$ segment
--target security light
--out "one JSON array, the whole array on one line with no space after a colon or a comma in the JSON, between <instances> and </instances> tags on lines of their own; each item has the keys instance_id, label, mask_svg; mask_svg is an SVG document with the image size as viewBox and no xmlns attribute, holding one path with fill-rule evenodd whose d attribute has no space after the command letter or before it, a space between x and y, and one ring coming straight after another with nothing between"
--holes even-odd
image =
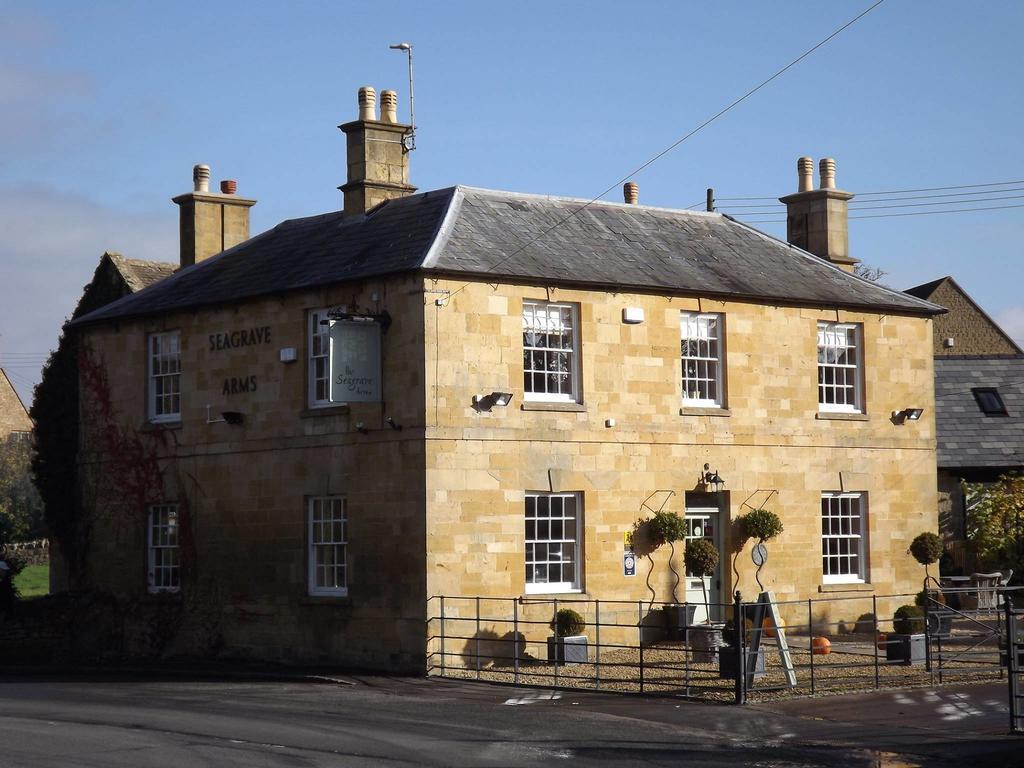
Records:
<instances>
[{"instance_id":1,"label":"security light","mask_svg":"<svg viewBox=\"0 0 1024 768\"><path fill-rule=\"evenodd\" d=\"M512 393L504 392L493 392L489 395L494 405L505 407L511 402L513 396Z\"/></svg>"},{"instance_id":2,"label":"security light","mask_svg":"<svg viewBox=\"0 0 1024 768\"><path fill-rule=\"evenodd\" d=\"M473 395L472 400L474 407L478 410L490 410L495 406L507 407L514 395L508 392L494 391L485 395Z\"/></svg>"},{"instance_id":3,"label":"security light","mask_svg":"<svg viewBox=\"0 0 1024 768\"><path fill-rule=\"evenodd\" d=\"M241 412L233 411L226 411L221 413L222 418L227 424L236 425L243 423L243 415Z\"/></svg>"},{"instance_id":4,"label":"security light","mask_svg":"<svg viewBox=\"0 0 1024 768\"><path fill-rule=\"evenodd\" d=\"M920 419L923 413L923 409L919 408L909 408L905 409L906 419L910 421L915 421Z\"/></svg>"}]
</instances>

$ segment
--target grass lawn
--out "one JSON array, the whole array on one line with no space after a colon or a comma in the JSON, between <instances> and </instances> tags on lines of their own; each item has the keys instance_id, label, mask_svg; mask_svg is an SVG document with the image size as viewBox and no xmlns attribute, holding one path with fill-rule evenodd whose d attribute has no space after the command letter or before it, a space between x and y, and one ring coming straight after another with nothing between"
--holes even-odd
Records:
<instances>
[{"instance_id":1,"label":"grass lawn","mask_svg":"<svg viewBox=\"0 0 1024 768\"><path fill-rule=\"evenodd\" d=\"M22 598L28 598L46 595L49 593L49 565L29 565L15 578L15 585Z\"/></svg>"}]
</instances>

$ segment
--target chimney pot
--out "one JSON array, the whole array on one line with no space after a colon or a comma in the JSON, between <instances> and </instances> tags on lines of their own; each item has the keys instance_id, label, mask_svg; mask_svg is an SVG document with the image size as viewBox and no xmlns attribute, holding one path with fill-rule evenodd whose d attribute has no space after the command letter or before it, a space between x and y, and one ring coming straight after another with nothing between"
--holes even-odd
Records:
<instances>
[{"instance_id":1,"label":"chimney pot","mask_svg":"<svg viewBox=\"0 0 1024 768\"><path fill-rule=\"evenodd\" d=\"M628 204L634 205L638 204L639 189L637 184L631 181L624 183L623 188L624 202Z\"/></svg>"},{"instance_id":2,"label":"chimney pot","mask_svg":"<svg viewBox=\"0 0 1024 768\"><path fill-rule=\"evenodd\" d=\"M223 194L235 195L237 191L237 180L222 180L220 183L220 189Z\"/></svg>"},{"instance_id":3,"label":"chimney pot","mask_svg":"<svg viewBox=\"0 0 1024 768\"><path fill-rule=\"evenodd\" d=\"M820 189L836 189L835 178L835 160L832 158L822 158L819 162Z\"/></svg>"},{"instance_id":4,"label":"chimney pot","mask_svg":"<svg viewBox=\"0 0 1024 768\"><path fill-rule=\"evenodd\" d=\"M210 169L208 165L202 164L196 164L193 169L194 192L209 192Z\"/></svg>"},{"instance_id":5,"label":"chimney pot","mask_svg":"<svg viewBox=\"0 0 1024 768\"><path fill-rule=\"evenodd\" d=\"M358 120L363 121L376 121L376 93L374 88L369 86L359 87L358 96L359 113Z\"/></svg>"},{"instance_id":6,"label":"chimney pot","mask_svg":"<svg viewBox=\"0 0 1024 768\"><path fill-rule=\"evenodd\" d=\"M397 93L393 90L383 90L381 93L381 121L394 124L398 123L397 108Z\"/></svg>"},{"instance_id":7,"label":"chimney pot","mask_svg":"<svg viewBox=\"0 0 1024 768\"><path fill-rule=\"evenodd\" d=\"M813 190L813 158L805 156L798 158L797 162L798 170L798 192L805 192Z\"/></svg>"}]
</instances>

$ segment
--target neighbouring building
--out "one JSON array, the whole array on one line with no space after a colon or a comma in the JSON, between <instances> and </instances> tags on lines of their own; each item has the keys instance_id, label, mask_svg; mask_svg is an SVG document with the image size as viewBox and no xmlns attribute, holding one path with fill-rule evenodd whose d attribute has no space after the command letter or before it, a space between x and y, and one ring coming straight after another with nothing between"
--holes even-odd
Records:
<instances>
[{"instance_id":1,"label":"neighbouring building","mask_svg":"<svg viewBox=\"0 0 1024 768\"><path fill-rule=\"evenodd\" d=\"M963 483L989 483L1008 473L1024 471L1024 352L971 298L950 276L909 289L905 293L948 308L948 313L937 317L933 323L935 365L936 415L940 530L957 565L968 570L975 566L965 545L968 509Z\"/></svg>"},{"instance_id":2,"label":"neighbouring building","mask_svg":"<svg viewBox=\"0 0 1024 768\"><path fill-rule=\"evenodd\" d=\"M4 370L0 367L0 442L11 440L29 440L32 432L32 423L28 413L21 399Z\"/></svg>"},{"instance_id":3,"label":"neighbouring building","mask_svg":"<svg viewBox=\"0 0 1024 768\"><path fill-rule=\"evenodd\" d=\"M181 267L175 274L74 321L83 352L80 472L92 506L87 585L183 617L167 627L167 647L188 652L423 671L436 647L429 625L441 595L546 602L556 599L647 600L646 562L631 576L624 571L624 534L660 505L686 516L691 536L711 537L726 556L708 583L714 602L727 602L734 589L755 595L748 544L732 573L732 522L745 511L766 504L785 521L763 578L781 599L903 593L919 588L920 568L905 552L916 533L937 528L932 334L936 305L852 276L845 209L852 194L835 189L834 162L823 160L817 189L810 158L799 160L799 192L786 197L791 245L722 215L463 187L414 193L393 92L385 91L379 119L372 88L360 90L360 119L341 125L349 149L343 210L290 221L220 252L220 222L233 220L241 232L251 201L208 191L208 171L197 165L193 192L176 197L182 217ZM672 594L666 547L653 552L651 582L660 601ZM918 408L917 421L892 417ZM700 580L684 579L691 600Z\"/></svg>"}]
</instances>

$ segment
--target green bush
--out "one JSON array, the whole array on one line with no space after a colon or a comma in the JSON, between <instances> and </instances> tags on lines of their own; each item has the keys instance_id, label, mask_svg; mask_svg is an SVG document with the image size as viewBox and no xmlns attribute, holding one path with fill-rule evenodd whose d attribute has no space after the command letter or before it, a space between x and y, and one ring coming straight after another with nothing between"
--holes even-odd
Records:
<instances>
[{"instance_id":1,"label":"green bush","mask_svg":"<svg viewBox=\"0 0 1024 768\"><path fill-rule=\"evenodd\" d=\"M744 536L762 541L767 541L776 537L783 532L784 527L779 515L769 510L761 508L753 510L740 518Z\"/></svg>"},{"instance_id":2,"label":"green bush","mask_svg":"<svg viewBox=\"0 0 1024 768\"><path fill-rule=\"evenodd\" d=\"M564 608L558 610L555 617L550 624L551 629L555 632L558 637L564 637L578 635L585 629L586 624L582 616L573 609Z\"/></svg>"},{"instance_id":3,"label":"green bush","mask_svg":"<svg viewBox=\"0 0 1024 768\"><path fill-rule=\"evenodd\" d=\"M919 563L926 566L934 563L938 561L944 552L944 547L941 539L937 534L930 532L924 532L917 535L913 540L910 545L909 551Z\"/></svg>"},{"instance_id":4,"label":"green bush","mask_svg":"<svg viewBox=\"0 0 1024 768\"><path fill-rule=\"evenodd\" d=\"M665 510L656 512L649 521L651 543L656 546L686 539L686 527L684 519L675 513Z\"/></svg>"},{"instance_id":5,"label":"green bush","mask_svg":"<svg viewBox=\"0 0 1024 768\"><path fill-rule=\"evenodd\" d=\"M686 544L684 555L684 562L688 571L696 575L703 576L713 573L717 567L720 559L719 551L709 539L690 539Z\"/></svg>"},{"instance_id":6,"label":"green bush","mask_svg":"<svg viewBox=\"0 0 1024 768\"><path fill-rule=\"evenodd\" d=\"M936 602L946 606L946 599L943 592L936 590L928 590L932 600L931 604L934 608ZM915 597L915 605L923 607L925 605L926 595L925 590L920 590Z\"/></svg>"},{"instance_id":7,"label":"green bush","mask_svg":"<svg viewBox=\"0 0 1024 768\"><path fill-rule=\"evenodd\" d=\"M924 611L922 607L914 605L905 605L898 608L894 614L893 627L895 632L899 634L918 634L924 632Z\"/></svg>"}]
</instances>

